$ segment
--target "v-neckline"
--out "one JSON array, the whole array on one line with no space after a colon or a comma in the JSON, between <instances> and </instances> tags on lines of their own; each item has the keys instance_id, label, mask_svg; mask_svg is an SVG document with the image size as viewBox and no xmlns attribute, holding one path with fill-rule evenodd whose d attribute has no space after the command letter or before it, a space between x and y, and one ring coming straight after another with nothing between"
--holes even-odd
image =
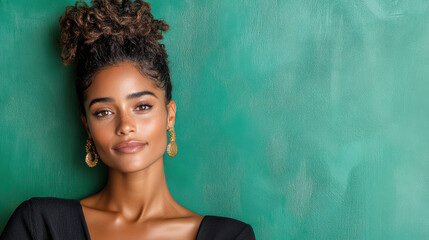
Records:
<instances>
[{"instance_id":1,"label":"v-neckline","mask_svg":"<svg viewBox=\"0 0 429 240\"><path fill-rule=\"evenodd\" d=\"M91 239L88 228L87 224L83 210L83 206L82 205L80 202L80 200L76 200L80 208L80 215L82 223L87 240L91 240ZM201 226L202 226L204 221L206 218L206 216L203 216L203 218L200 223L197 233L197 235L195 240L198 240L200 234Z\"/></svg>"}]
</instances>

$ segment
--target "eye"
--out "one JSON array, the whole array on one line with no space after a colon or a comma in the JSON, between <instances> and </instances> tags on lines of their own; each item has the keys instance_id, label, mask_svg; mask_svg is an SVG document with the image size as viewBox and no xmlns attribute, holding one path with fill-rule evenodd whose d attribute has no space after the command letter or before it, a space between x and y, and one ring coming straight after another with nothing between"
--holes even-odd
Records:
<instances>
[{"instance_id":1,"label":"eye","mask_svg":"<svg viewBox=\"0 0 429 240\"><path fill-rule=\"evenodd\" d=\"M112 112L108 110L101 110L103 111L98 111L93 115L98 118L102 118L112 114Z\"/></svg>"},{"instance_id":2,"label":"eye","mask_svg":"<svg viewBox=\"0 0 429 240\"><path fill-rule=\"evenodd\" d=\"M138 111L143 111L148 110L153 106L146 104L141 104L137 106L136 109Z\"/></svg>"}]
</instances>

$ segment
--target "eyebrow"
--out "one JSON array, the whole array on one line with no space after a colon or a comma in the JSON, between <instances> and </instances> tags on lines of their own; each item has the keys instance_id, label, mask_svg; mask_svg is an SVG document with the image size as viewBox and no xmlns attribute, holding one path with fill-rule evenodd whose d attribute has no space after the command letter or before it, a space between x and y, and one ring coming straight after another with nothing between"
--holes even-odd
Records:
<instances>
[{"instance_id":1,"label":"eyebrow","mask_svg":"<svg viewBox=\"0 0 429 240\"><path fill-rule=\"evenodd\" d=\"M155 97L156 98L158 98L153 92L149 91L143 91L139 92L130 94L126 97L127 100L140 97L146 95L151 95Z\"/></svg>"},{"instance_id":2,"label":"eyebrow","mask_svg":"<svg viewBox=\"0 0 429 240\"><path fill-rule=\"evenodd\" d=\"M140 91L142 92L138 92L127 95L126 100L137 98L146 95L151 95L155 97L156 98L158 98L153 92L149 91ZM100 102L113 102L114 100L113 98L109 97L106 97L102 98L98 98L94 99L90 102L89 107L90 107L94 104Z\"/></svg>"}]
</instances>

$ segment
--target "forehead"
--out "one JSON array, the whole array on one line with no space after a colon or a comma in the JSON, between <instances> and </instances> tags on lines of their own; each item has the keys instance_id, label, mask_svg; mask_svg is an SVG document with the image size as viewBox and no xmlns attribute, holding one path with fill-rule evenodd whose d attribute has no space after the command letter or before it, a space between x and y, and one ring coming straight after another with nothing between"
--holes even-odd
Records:
<instances>
[{"instance_id":1,"label":"forehead","mask_svg":"<svg viewBox=\"0 0 429 240\"><path fill-rule=\"evenodd\" d=\"M121 63L119 64L107 67L100 71L95 75L89 88L87 89L86 100L94 98L111 97L117 99L125 99L129 94L142 91L152 91L159 99L163 99L165 94L163 90L157 87L154 81L141 73L133 63Z\"/></svg>"}]
</instances>

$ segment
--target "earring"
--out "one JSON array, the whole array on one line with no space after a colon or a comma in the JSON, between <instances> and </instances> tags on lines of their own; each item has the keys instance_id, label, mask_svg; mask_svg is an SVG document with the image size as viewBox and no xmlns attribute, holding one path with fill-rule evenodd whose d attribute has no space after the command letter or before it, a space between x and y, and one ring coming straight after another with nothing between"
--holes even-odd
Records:
<instances>
[{"instance_id":1,"label":"earring","mask_svg":"<svg viewBox=\"0 0 429 240\"><path fill-rule=\"evenodd\" d=\"M95 167L98 162L98 156L95 150L94 143L92 139L87 139L87 143L85 147L87 153L85 159L86 164L90 167Z\"/></svg>"},{"instance_id":2,"label":"earring","mask_svg":"<svg viewBox=\"0 0 429 240\"><path fill-rule=\"evenodd\" d=\"M174 127L173 127L169 129L168 128L168 132L170 132L169 138L169 142L167 146L167 152L170 157L174 157L177 153L177 145L175 141L176 141L176 136L174 131Z\"/></svg>"}]
</instances>

